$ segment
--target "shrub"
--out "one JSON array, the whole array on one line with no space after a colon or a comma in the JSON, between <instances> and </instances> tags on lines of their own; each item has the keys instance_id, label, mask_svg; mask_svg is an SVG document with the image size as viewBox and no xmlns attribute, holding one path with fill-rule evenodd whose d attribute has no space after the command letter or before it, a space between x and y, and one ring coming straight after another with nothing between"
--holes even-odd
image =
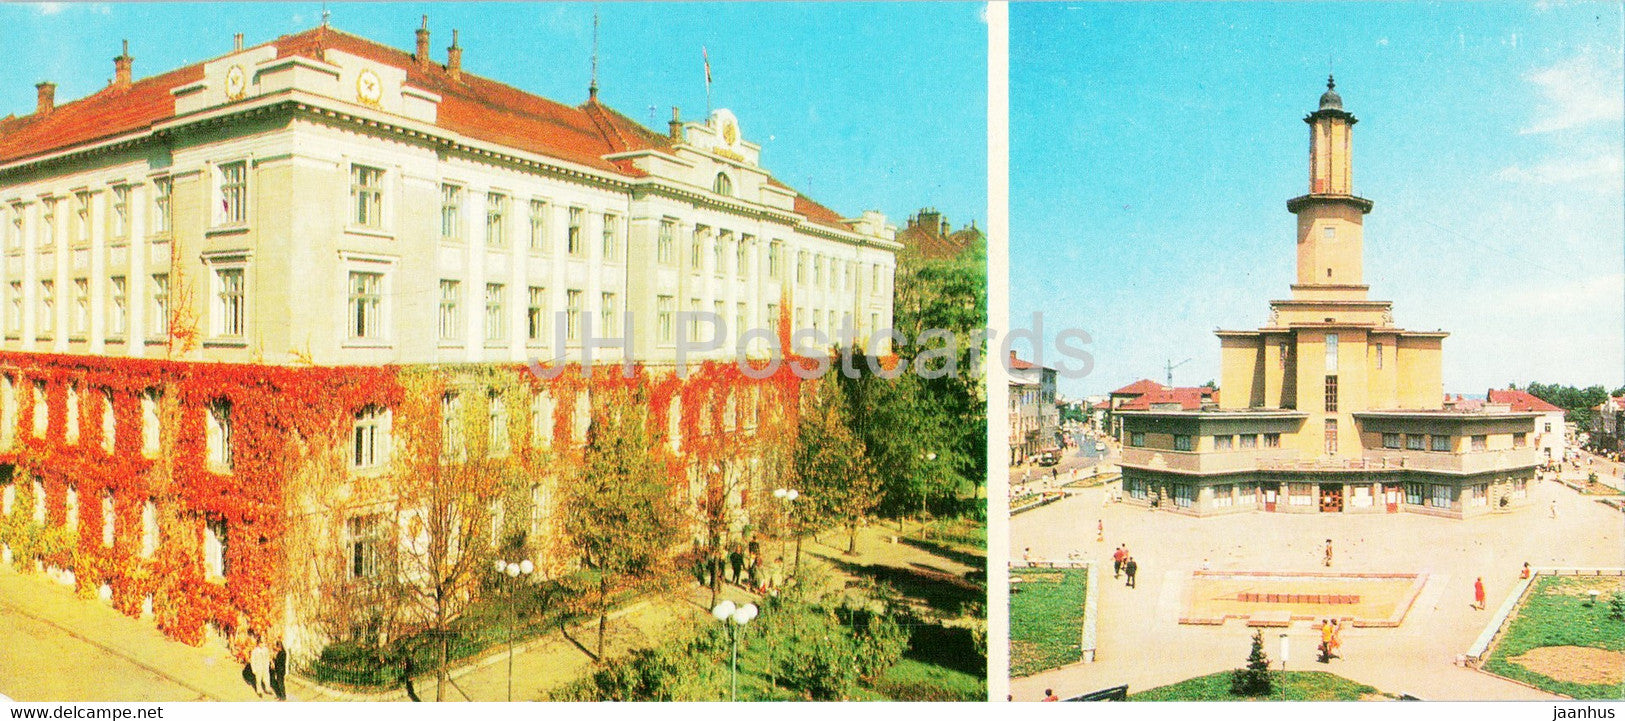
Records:
<instances>
[{"instance_id":1,"label":"shrub","mask_svg":"<svg viewBox=\"0 0 1625 721\"><path fill-rule=\"evenodd\" d=\"M872 684L882 675L900 661L909 647L910 637L908 630L890 615L870 614L862 628L856 628L856 668L859 679L866 684Z\"/></svg>"},{"instance_id":2,"label":"shrub","mask_svg":"<svg viewBox=\"0 0 1625 721\"><path fill-rule=\"evenodd\" d=\"M1610 619L1625 621L1625 592L1616 592L1610 596L1608 615Z\"/></svg>"},{"instance_id":3,"label":"shrub","mask_svg":"<svg viewBox=\"0 0 1625 721\"><path fill-rule=\"evenodd\" d=\"M801 692L813 700L842 700L848 698L858 685L858 667L853 662L857 648L831 612L808 610L794 615L785 626L784 645L777 655L777 676L787 686Z\"/></svg>"}]
</instances>

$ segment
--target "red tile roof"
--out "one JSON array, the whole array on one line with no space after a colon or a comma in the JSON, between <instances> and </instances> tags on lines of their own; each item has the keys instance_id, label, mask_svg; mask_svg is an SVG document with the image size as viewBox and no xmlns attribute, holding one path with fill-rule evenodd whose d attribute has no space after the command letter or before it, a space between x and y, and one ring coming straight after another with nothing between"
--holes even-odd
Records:
<instances>
[{"instance_id":1,"label":"red tile roof","mask_svg":"<svg viewBox=\"0 0 1625 721\"><path fill-rule=\"evenodd\" d=\"M1169 388L1159 387L1122 404L1118 410L1149 410L1155 405L1178 403L1181 410L1201 410L1205 396L1216 398L1215 389L1204 387L1183 387Z\"/></svg>"},{"instance_id":2,"label":"red tile roof","mask_svg":"<svg viewBox=\"0 0 1625 721\"><path fill-rule=\"evenodd\" d=\"M406 71L407 83L440 95L436 126L476 139L629 176L643 175L626 159L610 161L602 156L638 150L671 151L671 141L593 99L575 108L464 71L455 78L441 63L418 64L412 54L328 27L321 27L282 37L259 46L275 45L279 57L298 56L320 59L326 50L337 50ZM203 62L137 81L122 91L111 85L85 98L56 106L52 113L0 118L0 162L14 161L150 127L175 115L175 104L171 89L203 80ZM850 231L850 227L835 212L797 193L793 209L811 222ZM794 191L772 179L772 184Z\"/></svg>"},{"instance_id":3,"label":"red tile roof","mask_svg":"<svg viewBox=\"0 0 1625 721\"><path fill-rule=\"evenodd\" d=\"M1009 367L1013 370L1027 370L1036 367L1033 363L1019 358L1014 351L1011 351L1009 361Z\"/></svg>"},{"instance_id":4,"label":"red tile roof","mask_svg":"<svg viewBox=\"0 0 1625 721\"><path fill-rule=\"evenodd\" d=\"M1151 391L1164 389L1164 386L1148 379L1142 379L1111 392L1109 395L1142 395Z\"/></svg>"},{"instance_id":5,"label":"red tile roof","mask_svg":"<svg viewBox=\"0 0 1625 721\"><path fill-rule=\"evenodd\" d=\"M1561 412L1562 409L1523 390L1504 390L1490 389L1487 394L1488 403L1505 403L1510 405L1512 412Z\"/></svg>"}]
</instances>

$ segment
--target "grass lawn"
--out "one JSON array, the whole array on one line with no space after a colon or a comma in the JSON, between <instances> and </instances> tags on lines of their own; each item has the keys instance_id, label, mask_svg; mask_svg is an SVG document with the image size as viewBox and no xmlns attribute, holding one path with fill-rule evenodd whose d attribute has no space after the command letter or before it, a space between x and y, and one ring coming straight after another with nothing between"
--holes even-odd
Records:
<instances>
[{"instance_id":1,"label":"grass lawn","mask_svg":"<svg viewBox=\"0 0 1625 721\"><path fill-rule=\"evenodd\" d=\"M1027 676L1043 670L1078 662L1081 656L1081 641L1086 585L1086 571L1082 568L1011 568L1012 580L1019 578L1021 582L1012 584L1010 599L1010 672L1013 677Z\"/></svg>"},{"instance_id":2,"label":"grass lawn","mask_svg":"<svg viewBox=\"0 0 1625 721\"><path fill-rule=\"evenodd\" d=\"M1231 671L1224 671L1128 695L1128 701L1229 701L1262 700L1317 701L1351 701L1378 698L1396 698L1370 687L1324 671L1302 671L1272 672L1275 685L1273 694L1267 698L1237 696L1230 694Z\"/></svg>"},{"instance_id":3,"label":"grass lawn","mask_svg":"<svg viewBox=\"0 0 1625 721\"><path fill-rule=\"evenodd\" d=\"M1583 683L1538 672L1510 659L1543 647L1578 646L1617 652L1625 651L1625 622L1608 618L1608 600L1611 594L1623 591L1620 577L1538 576L1521 607L1516 611L1483 667L1490 672L1533 685L1545 690L1579 699L1618 699L1625 695L1625 683ZM1587 605L1586 591L1595 589L1602 593L1595 605ZM1549 672L1565 675L1548 667Z\"/></svg>"}]
</instances>

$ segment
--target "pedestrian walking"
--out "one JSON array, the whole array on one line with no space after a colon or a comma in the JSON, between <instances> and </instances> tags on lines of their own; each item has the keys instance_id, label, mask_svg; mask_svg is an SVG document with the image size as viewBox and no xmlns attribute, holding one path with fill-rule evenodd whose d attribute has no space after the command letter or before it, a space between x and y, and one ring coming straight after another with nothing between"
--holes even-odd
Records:
<instances>
[{"instance_id":1,"label":"pedestrian walking","mask_svg":"<svg viewBox=\"0 0 1625 721\"><path fill-rule=\"evenodd\" d=\"M731 573L730 579L732 583L739 584L742 582L742 571L744 566L745 560L743 553L736 544L730 550L728 554L728 562Z\"/></svg>"},{"instance_id":2,"label":"pedestrian walking","mask_svg":"<svg viewBox=\"0 0 1625 721\"><path fill-rule=\"evenodd\" d=\"M275 645L275 652L273 656L270 671L272 689L279 701L285 701L287 697L285 684L287 661L287 652L283 642L279 639Z\"/></svg>"},{"instance_id":3,"label":"pedestrian walking","mask_svg":"<svg viewBox=\"0 0 1625 721\"><path fill-rule=\"evenodd\" d=\"M1533 573L1529 563L1526 560L1523 565L1520 575L1520 579L1529 579Z\"/></svg>"},{"instance_id":4,"label":"pedestrian walking","mask_svg":"<svg viewBox=\"0 0 1625 721\"><path fill-rule=\"evenodd\" d=\"M1332 539L1328 538L1325 543L1324 556L1323 564L1327 567L1331 567L1333 559L1333 544Z\"/></svg>"},{"instance_id":5,"label":"pedestrian walking","mask_svg":"<svg viewBox=\"0 0 1625 721\"><path fill-rule=\"evenodd\" d=\"M1030 547L1026 547L1023 552L1023 560L1030 563L1032 560L1032 551Z\"/></svg>"},{"instance_id":6,"label":"pedestrian walking","mask_svg":"<svg viewBox=\"0 0 1625 721\"><path fill-rule=\"evenodd\" d=\"M1132 588L1136 588L1136 577L1138 569L1138 565L1135 559L1131 555L1126 558L1124 566L1124 571L1126 578L1126 587Z\"/></svg>"},{"instance_id":7,"label":"pedestrian walking","mask_svg":"<svg viewBox=\"0 0 1625 721\"><path fill-rule=\"evenodd\" d=\"M274 693L271 687L270 678L271 656L270 651L256 634L253 638L255 644L250 653L250 666L254 679L256 695L262 697L267 694Z\"/></svg>"},{"instance_id":8,"label":"pedestrian walking","mask_svg":"<svg viewBox=\"0 0 1625 721\"><path fill-rule=\"evenodd\" d=\"M1331 619L1331 626L1332 629L1330 643L1331 652L1334 658L1341 658L1340 647L1341 649L1341 635L1343 628L1338 619Z\"/></svg>"},{"instance_id":9,"label":"pedestrian walking","mask_svg":"<svg viewBox=\"0 0 1625 721\"><path fill-rule=\"evenodd\" d=\"M1125 546L1121 544L1114 552L1113 557L1114 579L1120 577L1127 554Z\"/></svg>"},{"instance_id":10,"label":"pedestrian walking","mask_svg":"<svg viewBox=\"0 0 1625 721\"><path fill-rule=\"evenodd\" d=\"M1556 502L1554 499L1549 507L1549 514L1550 518L1555 519L1557 518L1557 511Z\"/></svg>"},{"instance_id":11,"label":"pedestrian walking","mask_svg":"<svg viewBox=\"0 0 1625 721\"><path fill-rule=\"evenodd\" d=\"M1486 592L1481 577L1475 578L1474 589L1474 607L1479 610L1484 610L1486 603Z\"/></svg>"},{"instance_id":12,"label":"pedestrian walking","mask_svg":"<svg viewBox=\"0 0 1625 721\"><path fill-rule=\"evenodd\" d=\"M1321 637L1321 642L1319 648L1320 655L1319 662L1328 664L1333 656L1332 651L1333 630L1330 619L1322 620L1320 629Z\"/></svg>"},{"instance_id":13,"label":"pedestrian walking","mask_svg":"<svg viewBox=\"0 0 1625 721\"><path fill-rule=\"evenodd\" d=\"M1058 702L1060 701L1059 697L1055 694L1054 690L1047 688L1044 694L1043 702Z\"/></svg>"},{"instance_id":14,"label":"pedestrian walking","mask_svg":"<svg viewBox=\"0 0 1625 721\"><path fill-rule=\"evenodd\" d=\"M1097 522L1097 542L1104 542L1103 519L1099 519Z\"/></svg>"}]
</instances>

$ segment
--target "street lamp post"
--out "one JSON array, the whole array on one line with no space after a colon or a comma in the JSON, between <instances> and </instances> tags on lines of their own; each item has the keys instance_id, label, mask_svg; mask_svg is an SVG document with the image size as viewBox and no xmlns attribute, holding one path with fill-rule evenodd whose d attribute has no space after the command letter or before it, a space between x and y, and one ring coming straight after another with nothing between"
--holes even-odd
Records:
<instances>
[{"instance_id":1,"label":"street lamp post","mask_svg":"<svg viewBox=\"0 0 1625 721\"><path fill-rule=\"evenodd\" d=\"M758 608L753 604L748 603L738 607L731 601L725 600L717 605L712 611L712 615L728 627L732 648L731 671L731 686L730 701L737 701L737 667L738 645L738 629L758 616Z\"/></svg>"},{"instance_id":2,"label":"street lamp post","mask_svg":"<svg viewBox=\"0 0 1625 721\"><path fill-rule=\"evenodd\" d=\"M774 497L780 500L783 505L787 523L794 517L795 513L791 504L798 499L801 495L797 489L780 487L773 492ZM795 531L796 539L796 550L794 568L795 572L799 574L799 563L801 555L801 536L799 523L795 523ZM784 552L784 545L781 538L781 557Z\"/></svg>"},{"instance_id":3,"label":"street lamp post","mask_svg":"<svg viewBox=\"0 0 1625 721\"><path fill-rule=\"evenodd\" d=\"M510 621L508 637L508 652L507 701L512 702L513 665L515 628L517 624L518 609L514 599L520 577L528 578L535 570L534 564L528 559L517 562L509 562L498 558L494 563L494 569L499 575L499 581L505 589L510 613Z\"/></svg>"}]
</instances>

